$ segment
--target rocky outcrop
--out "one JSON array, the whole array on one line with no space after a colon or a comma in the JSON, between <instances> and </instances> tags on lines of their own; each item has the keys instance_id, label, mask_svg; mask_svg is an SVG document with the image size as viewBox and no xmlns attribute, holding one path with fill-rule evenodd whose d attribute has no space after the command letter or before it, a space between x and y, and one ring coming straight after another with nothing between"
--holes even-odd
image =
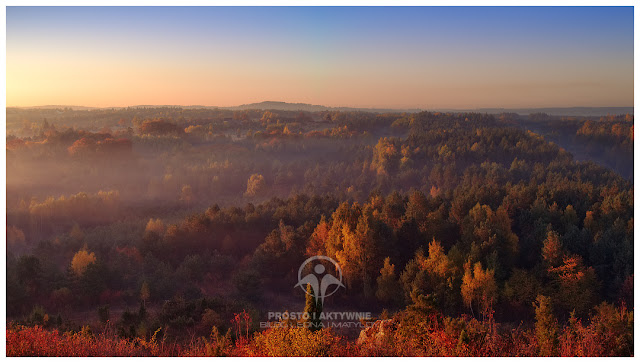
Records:
<instances>
[{"instance_id":1,"label":"rocky outcrop","mask_svg":"<svg viewBox=\"0 0 640 363\"><path fill-rule=\"evenodd\" d=\"M396 326L396 322L392 319L388 319L386 320L378 320L361 330L360 334L357 340L357 345L373 348L384 346L393 340L394 333Z\"/></svg>"}]
</instances>

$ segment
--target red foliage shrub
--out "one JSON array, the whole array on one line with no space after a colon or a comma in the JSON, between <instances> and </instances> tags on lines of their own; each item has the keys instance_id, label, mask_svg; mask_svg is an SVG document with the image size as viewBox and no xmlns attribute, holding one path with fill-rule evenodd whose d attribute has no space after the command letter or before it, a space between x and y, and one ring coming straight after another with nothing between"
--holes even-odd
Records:
<instances>
[{"instance_id":1,"label":"red foliage shrub","mask_svg":"<svg viewBox=\"0 0 640 363\"><path fill-rule=\"evenodd\" d=\"M156 341L156 333L148 341L140 338L122 339L106 329L102 334L94 335L87 329L74 333L70 332L48 331L39 326L31 327L8 325L6 337L7 356L538 356L540 348L534 330L496 324L490 312L484 322L467 316L459 318L446 317L435 312L429 313L408 310L398 314L392 319L377 322L363 331L355 343L335 334L330 328L313 332L303 327L284 325L270 328L250 336L249 329L251 319L246 312L235 314L233 321L236 339L232 341L231 330L224 336L214 327L209 338L196 339L184 345ZM624 307L617 308L608 304L601 304L587 326L573 316L559 332L558 341L558 354L562 356L633 356L633 314Z\"/></svg>"}]
</instances>

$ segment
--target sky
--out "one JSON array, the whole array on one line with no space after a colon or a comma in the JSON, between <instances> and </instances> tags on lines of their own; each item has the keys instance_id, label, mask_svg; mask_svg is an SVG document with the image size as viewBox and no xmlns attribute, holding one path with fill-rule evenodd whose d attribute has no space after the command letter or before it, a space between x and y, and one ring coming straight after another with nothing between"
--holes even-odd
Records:
<instances>
[{"instance_id":1,"label":"sky","mask_svg":"<svg viewBox=\"0 0 640 363\"><path fill-rule=\"evenodd\" d=\"M100 107L118 107L138 105L198 105L223 107L265 101L298 102L334 106L393 108L574 107L598 107L633 106L633 7L6 7L7 106L70 105Z\"/></svg>"}]
</instances>

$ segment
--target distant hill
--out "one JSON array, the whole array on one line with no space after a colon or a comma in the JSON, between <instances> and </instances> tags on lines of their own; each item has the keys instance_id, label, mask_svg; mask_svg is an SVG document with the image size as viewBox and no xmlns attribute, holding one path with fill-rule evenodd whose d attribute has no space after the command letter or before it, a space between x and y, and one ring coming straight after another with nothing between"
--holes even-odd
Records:
<instances>
[{"instance_id":1,"label":"distant hill","mask_svg":"<svg viewBox=\"0 0 640 363\"><path fill-rule=\"evenodd\" d=\"M99 109L101 108L97 107L77 106L71 105L42 105L44 106L40 106L18 107L11 107L9 106L5 108L10 109L63 109L68 108L74 110L82 110L80 111L89 110L93 110Z\"/></svg>"},{"instance_id":2,"label":"distant hill","mask_svg":"<svg viewBox=\"0 0 640 363\"><path fill-rule=\"evenodd\" d=\"M220 107L214 106L192 105L133 105L135 106L121 107L112 107L116 109L131 108L171 108L192 109L215 109Z\"/></svg>"},{"instance_id":3,"label":"distant hill","mask_svg":"<svg viewBox=\"0 0 640 363\"><path fill-rule=\"evenodd\" d=\"M129 106L132 108L156 108L165 107L189 109L213 109L218 108L232 110L273 110L314 112L325 111L358 111L378 113L392 113L403 112L412 113L424 111L455 112L474 112L494 114L506 113L515 113L524 116L534 113L545 113L554 116L577 116L594 117L605 116L609 114L634 114L634 107L576 107L554 108L487 108L465 109L447 109L443 108L423 109L396 109L374 108L334 107L301 103L292 103L277 101L264 101L264 102L245 104L237 106L225 107L193 105L186 106L182 105L141 105ZM121 109L127 107L109 107L101 108L80 106L50 105L45 106L23 107L7 107L7 109L15 108L24 109L55 109L70 108L76 110L113 109Z\"/></svg>"},{"instance_id":4,"label":"distant hill","mask_svg":"<svg viewBox=\"0 0 640 363\"><path fill-rule=\"evenodd\" d=\"M359 111L383 113L392 112L420 112L420 109L391 109L369 108L341 107L334 107L301 103L291 103L276 101L265 101L258 103L244 104L239 106L227 107L222 107L222 108L234 110L242 110L255 109L270 110L299 111L312 112L325 111Z\"/></svg>"},{"instance_id":5,"label":"distant hill","mask_svg":"<svg viewBox=\"0 0 640 363\"><path fill-rule=\"evenodd\" d=\"M264 101L264 102L245 104L237 106L229 107L225 107L223 108L234 110L245 110L254 109L294 111L303 111L310 112L325 111L330 110L333 108L319 105L314 105L302 103L292 103L273 101Z\"/></svg>"},{"instance_id":6,"label":"distant hill","mask_svg":"<svg viewBox=\"0 0 640 363\"><path fill-rule=\"evenodd\" d=\"M545 113L554 116L605 116L609 114L634 114L634 107L567 107L565 108L530 108L514 109L492 108L482 108L474 110L465 110L476 112L496 114L505 112L516 113L522 115L528 115L532 113Z\"/></svg>"},{"instance_id":7,"label":"distant hill","mask_svg":"<svg viewBox=\"0 0 640 363\"><path fill-rule=\"evenodd\" d=\"M633 114L635 108L631 107L577 107L555 108L520 108L516 109L502 108L455 109L390 109L368 108L334 107L301 103L292 103L273 101L266 101L264 102L247 104L231 107L222 107L227 109L236 110L258 109L267 110L302 111L308 112L327 111L359 111L383 113L392 112L405 112L410 113L423 111L458 112L476 112L494 114L498 114L506 112L511 113L516 113L525 116L534 113L546 113L553 116L605 116L609 114Z\"/></svg>"}]
</instances>

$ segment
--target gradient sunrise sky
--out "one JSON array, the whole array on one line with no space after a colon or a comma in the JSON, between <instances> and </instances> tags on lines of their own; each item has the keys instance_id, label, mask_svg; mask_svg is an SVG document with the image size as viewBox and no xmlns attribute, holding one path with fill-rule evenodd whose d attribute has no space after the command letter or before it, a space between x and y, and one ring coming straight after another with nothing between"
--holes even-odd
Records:
<instances>
[{"instance_id":1,"label":"gradient sunrise sky","mask_svg":"<svg viewBox=\"0 0 640 363\"><path fill-rule=\"evenodd\" d=\"M619 106L633 106L633 7L7 7L7 106L78 105L99 107L141 105L188 105L229 106L269 100L355 107L432 108Z\"/></svg>"}]
</instances>

